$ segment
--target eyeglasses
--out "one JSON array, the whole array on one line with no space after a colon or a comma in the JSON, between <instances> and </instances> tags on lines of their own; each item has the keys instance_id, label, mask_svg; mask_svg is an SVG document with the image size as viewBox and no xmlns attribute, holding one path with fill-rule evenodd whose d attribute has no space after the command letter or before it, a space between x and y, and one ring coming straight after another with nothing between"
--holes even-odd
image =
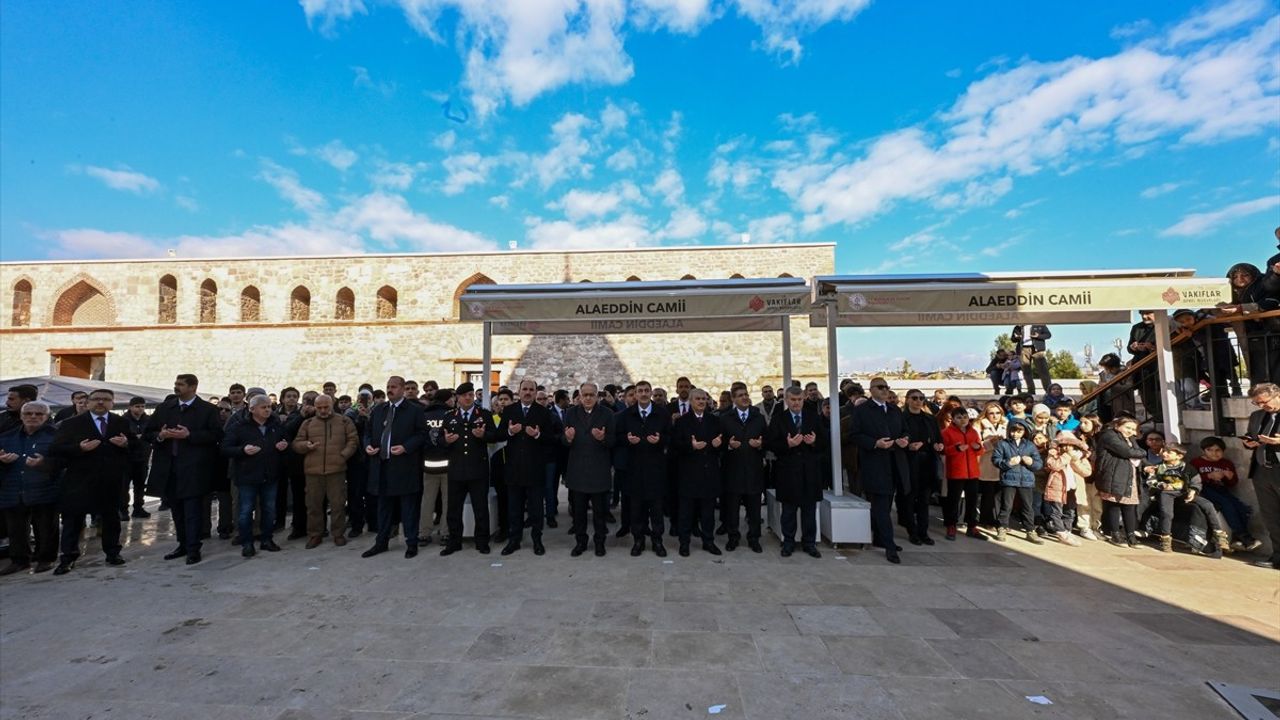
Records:
<instances>
[{"instance_id":1,"label":"eyeglasses","mask_svg":"<svg viewBox=\"0 0 1280 720\"><path fill-rule=\"evenodd\" d=\"M925 396L919 395L912 395L907 397L907 400L914 401L918 400L919 401L923 401Z\"/></svg>"},{"instance_id":2,"label":"eyeglasses","mask_svg":"<svg viewBox=\"0 0 1280 720\"><path fill-rule=\"evenodd\" d=\"M886 390L890 387L886 384L876 384L869 386L873 389L879 389Z\"/></svg>"}]
</instances>

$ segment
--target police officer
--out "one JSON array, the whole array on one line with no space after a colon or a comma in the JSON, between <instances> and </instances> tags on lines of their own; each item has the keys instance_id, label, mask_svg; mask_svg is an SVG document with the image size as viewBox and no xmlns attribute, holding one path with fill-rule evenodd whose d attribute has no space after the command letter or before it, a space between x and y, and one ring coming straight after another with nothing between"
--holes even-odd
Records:
<instances>
[{"instance_id":1,"label":"police officer","mask_svg":"<svg viewBox=\"0 0 1280 720\"><path fill-rule=\"evenodd\" d=\"M474 540L477 551L482 554L489 554L489 509L488 505L489 469L488 443L496 441L498 437L493 415L476 404L474 385L464 381L455 391L456 409L444 419L442 438L448 449L448 497L447 518L449 538L440 555L447 556L462 549L463 521L463 507L466 497L470 496L475 522Z\"/></svg>"},{"instance_id":2,"label":"police officer","mask_svg":"<svg viewBox=\"0 0 1280 720\"><path fill-rule=\"evenodd\" d=\"M433 518L438 498L441 506L439 522L441 526L441 545L448 545L448 540L443 537L447 530L448 487L447 470L449 462L449 448L443 437L445 422L454 411L452 389L444 388L436 392L427 407L425 413L428 429L428 441L424 446L424 492L421 501L421 514L425 531L421 532L420 544L429 544L435 523Z\"/></svg>"}]
</instances>

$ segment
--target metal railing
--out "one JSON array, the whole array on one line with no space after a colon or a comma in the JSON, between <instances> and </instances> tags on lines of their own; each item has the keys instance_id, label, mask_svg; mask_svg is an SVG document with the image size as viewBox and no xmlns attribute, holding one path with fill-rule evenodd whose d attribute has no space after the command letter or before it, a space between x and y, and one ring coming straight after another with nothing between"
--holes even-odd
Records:
<instances>
[{"instance_id":1,"label":"metal railing","mask_svg":"<svg viewBox=\"0 0 1280 720\"><path fill-rule=\"evenodd\" d=\"M1175 398L1182 410L1208 410L1212 412L1214 433L1235 434L1234 419L1225 412L1225 399L1242 396L1250 385L1262 382L1280 382L1280 310L1242 314L1214 314L1199 320L1188 328L1175 326L1171 343L1174 358ZM1080 398L1078 405L1083 412L1096 411L1105 421L1124 411L1152 423L1160 419L1160 388L1156 355L1152 353L1132 362L1113 378Z\"/></svg>"}]
</instances>

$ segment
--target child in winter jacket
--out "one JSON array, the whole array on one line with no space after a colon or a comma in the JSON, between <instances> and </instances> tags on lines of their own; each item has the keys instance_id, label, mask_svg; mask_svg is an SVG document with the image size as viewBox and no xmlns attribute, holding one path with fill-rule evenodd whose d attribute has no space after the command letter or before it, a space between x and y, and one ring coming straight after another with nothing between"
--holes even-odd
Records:
<instances>
[{"instance_id":1,"label":"child in winter jacket","mask_svg":"<svg viewBox=\"0 0 1280 720\"><path fill-rule=\"evenodd\" d=\"M1029 543L1044 544L1035 533L1033 507L1033 490L1035 483L1035 471L1043 467L1043 460L1033 444L1027 437L1028 429L1026 422L1014 420L1009 422L1006 439L996 446L993 462L1001 471L1001 501L997 524L997 541L1005 541L1008 525L1015 501L1020 502L1019 515Z\"/></svg>"},{"instance_id":2,"label":"child in winter jacket","mask_svg":"<svg viewBox=\"0 0 1280 720\"><path fill-rule=\"evenodd\" d=\"M1077 546L1081 543L1071 534L1069 525L1064 518L1064 508L1071 492L1084 493L1085 480L1093 471L1085 453L1086 445L1070 432L1061 432L1049 447L1045 463L1048 471L1044 494L1046 513L1045 528L1064 544Z\"/></svg>"},{"instance_id":3,"label":"child in winter jacket","mask_svg":"<svg viewBox=\"0 0 1280 720\"><path fill-rule=\"evenodd\" d=\"M1148 475L1147 484L1159 504L1160 544L1162 552L1172 552L1172 541L1171 532L1175 509L1175 500L1181 498L1186 504L1193 504L1204 517L1211 534L1210 540L1202 554L1221 559L1223 549L1230 550L1230 542L1219 521L1216 510L1210 501L1200 496L1201 480L1196 468L1185 461L1186 448L1178 443L1168 443L1161 449L1161 463L1147 466L1143 469Z\"/></svg>"},{"instance_id":4,"label":"child in winter jacket","mask_svg":"<svg viewBox=\"0 0 1280 720\"><path fill-rule=\"evenodd\" d=\"M955 541L961 494L965 499L966 536L980 540L987 539L978 531L978 516L980 505L980 474L979 459L983 451L983 445L977 431L971 426L968 412L963 407L950 410L951 424L943 429L941 433L946 468L947 494L944 500L944 521L947 539Z\"/></svg>"}]
</instances>

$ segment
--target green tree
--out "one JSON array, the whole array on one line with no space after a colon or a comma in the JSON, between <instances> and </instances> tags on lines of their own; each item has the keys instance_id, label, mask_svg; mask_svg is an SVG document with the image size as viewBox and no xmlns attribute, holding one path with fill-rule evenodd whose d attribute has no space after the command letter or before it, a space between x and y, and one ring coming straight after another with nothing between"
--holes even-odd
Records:
<instances>
[{"instance_id":1,"label":"green tree","mask_svg":"<svg viewBox=\"0 0 1280 720\"><path fill-rule=\"evenodd\" d=\"M1051 377L1055 379L1081 379L1083 375L1071 352L1065 350L1051 351L1046 352Z\"/></svg>"},{"instance_id":2,"label":"green tree","mask_svg":"<svg viewBox=\"0 0 1280 720\"><path fill-rule=\"evenodd\" d=\"M916 374L909 361L904 359L903 363L899 372L899 375L904 379L911 379L915 378Z\"/></svg>"},{"instance_id":3,"label":"green tree","mask_svg":"<svg viewBox=\"0 0 1280 720\"><path fill-rule=\"evenodd\" d=\"M1012 353L1015 349L1009 333L1003 333L996 336L994 340L994 347L990 352L990 356L994 357L997 351L1002 349L1008 352Z\"/></svg>"}]
</instances>

